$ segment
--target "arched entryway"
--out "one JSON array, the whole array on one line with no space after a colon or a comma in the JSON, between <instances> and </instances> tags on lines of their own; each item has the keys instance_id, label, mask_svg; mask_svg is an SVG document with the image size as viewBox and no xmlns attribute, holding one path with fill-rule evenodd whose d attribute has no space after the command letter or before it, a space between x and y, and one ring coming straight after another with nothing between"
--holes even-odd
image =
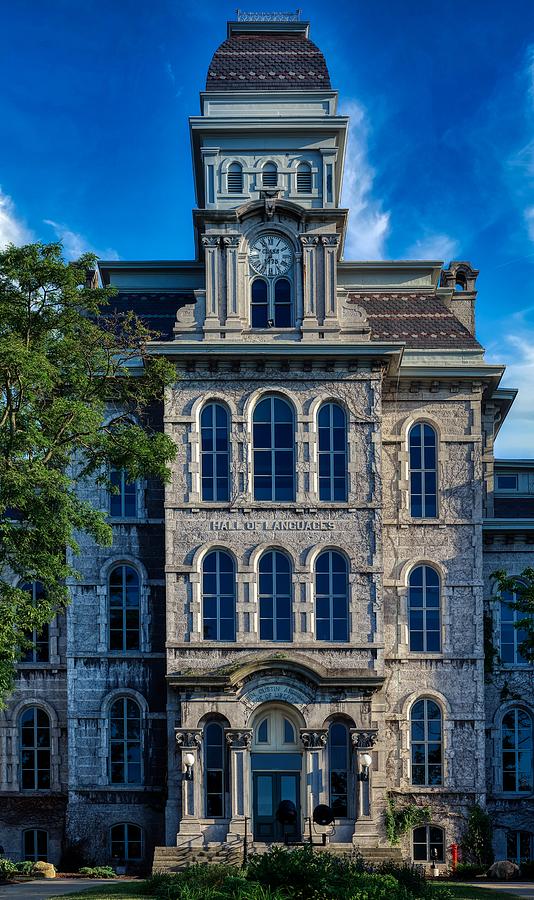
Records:
<instances>
[{"instance_id":1,"label":"arched entryway","mask_svg":"<svg viewBox=\"0 0 534 900\"><path fill-rule=\"evenodd\" d=\"M301 723L295 710L285 704L265 704L256 711L252 724L251 769L253 809L253 826L254 840L261 842L280 842L287 838L291 840L299 840L301 836L303 782L302 777L302 748L299 729ZM296 807L297 817L295 825L282 825L277 818L278 807L284 801L291 801Z\"/></svg>"}]
</instances>

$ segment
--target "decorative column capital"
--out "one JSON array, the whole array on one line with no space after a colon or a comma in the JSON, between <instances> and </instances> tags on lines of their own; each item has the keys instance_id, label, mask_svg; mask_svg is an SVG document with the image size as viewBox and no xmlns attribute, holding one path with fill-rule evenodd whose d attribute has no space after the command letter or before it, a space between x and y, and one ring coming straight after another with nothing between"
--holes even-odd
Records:
<instances>
[{"instance_id":1,"label":"decorative column capital","mask_svg":"<svg viewBox=\"0 0 534 900\"><path fill-rule=\"evenodd\" d=\"M305 749L307 750L318 749L322 749L327 745L328 734L326 729L301 729L300 734L301 740Z\"/></svg>"},{"instance_id":2,"label":"decorative column capital","mask_svg":"<svg viewBox=\"0 0 534 900\"><path fill-rule=\"evenodd\" d=\"M237 249L239 245L241 238L239 235L225 235L222 239L223 245L228 249Z\"/></svg>"},{"instance_id":3,"label":"decorative column capital","mask_svg":"<svg viewBox=\"0 0 534 900\"><path fill-rule=\"evenodd\" d=\"M328 235L322 235L320 239L322 244L326 247L331 247L336 249L339 244L340 240L340 236L337 234L330 234Z\"/></svg>"},{"instance_id":4,"label":"decorative column capital","mask_svg":"<svg viewBox=\"0 0 534 900\"><path fill-rule=\"evenodd\" d=\"M181 749L192 749L196 750L200 749L202 741L202 733L200 729L175 729L175 737L177 745Z\"/></svg>"},{"instance_id":5,"label":"decorative column capital","mask_svg":"<svg viewBox=\"0 0 534 900\"><path fill-rule=\"evenodd\" d=\"M226 729L225 732L227 745L228 744L231 749L250 749L252 741L252 730L248 729Z\"/></svg>"},{"instance_id":6,"label":"decorative column capital","mask_svg":"<svg viewBox=\"0 0 534 900\"><path fill-rule=\"evenodd\" d=\"M220 244L220 235L215 236L209 235L202 235L201 238L202 243L205 248L210 249L217 248Z\"/></svg>"},{"instance_id":7,"label":"decorative column capital","mask_svg":"<svg viewBox=\"0 0 534 900\"><path fill-rule=\"evenodd\" d=\"M316 235L310 234L300 234L299 237L300 241L305 248L311 248L318 244L320 238Z\"/></svg>"},{"instance_id":8,"label":"decorative column capital","mask_svg":"<svg viewBox=\"0 0 534 900\"><path fill-rule=\"evenodd\" d=\"M351 729L351 740L353 749L357 751L360 750L367 750L374 747L378 734L377 730L370 730L360 731Z\"/></svg>"}]
</instances>

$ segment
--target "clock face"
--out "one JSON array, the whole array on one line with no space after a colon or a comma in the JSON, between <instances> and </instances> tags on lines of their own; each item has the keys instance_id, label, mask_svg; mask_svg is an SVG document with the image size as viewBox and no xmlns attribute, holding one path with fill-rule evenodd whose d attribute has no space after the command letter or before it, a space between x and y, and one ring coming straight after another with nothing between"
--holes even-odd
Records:
<instances>
[{"instance_id":1,"label":"clock face","mask_svg":"<svg viewBox=\"0 0 534 900\"><path fill-rule=\"evenodd\" d=\"M250 264L255 271L268 277L272 277L285 274L292 264L293 256L291 245L284 237L272 234L266 234L257 239L250 248L249 257Z\"/></svg>"}]
</instances>

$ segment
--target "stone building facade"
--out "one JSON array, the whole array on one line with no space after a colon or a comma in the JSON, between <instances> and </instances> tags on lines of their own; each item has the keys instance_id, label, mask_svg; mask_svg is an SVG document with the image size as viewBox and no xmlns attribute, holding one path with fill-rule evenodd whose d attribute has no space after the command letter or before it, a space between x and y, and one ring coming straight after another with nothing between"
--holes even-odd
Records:
<instances>
[{"instance_id":1,"label":"stone building facade","mask_svg":"<svg viewBox=\"0 0 534 900\"><path fill-rule=\"evenodd\" d=\"M15 695L0 719L0 842L9 856L46 855L56 863L65 849L91 860L149 867L155 848L243 842L245 831L257 845L301 836L318 803L333 808L327 841L368 851L386 846L385 803L429 805L430 821L402 838L405 857L447 864L473 803L486 804L494 819L496 853L511 858L530 856L534 822L532 759L533 677L518 651L510 610L492 591L491 573L500 567L517 574L531 563L534 528L534 462L494 460L493 443L515 396L499 386L504 367L488 364L475 335L476 270L467 262L349 262L342 257L348 213L340 204L348 119L339 115L324 56L308 37L308 23L233 21L210 66L199 115L190 119L197 207L193 212L197 258L190 262L100 262L101 282L117 286L116 308L139 311L161 335L151 349L175 362L177 380L157 415L178 450L168 486L129 483L125 473L115 473L120 494L109 497L91 483L80 488L96 505L109 510L114 536L112 549L83 543L68 613L50 628L48 650L21 665ZM296 820L282 826L275 813L281 801L294 803ZM495 649L492 673L483 672L489 632Z\"/></svg>"}]
</instances>

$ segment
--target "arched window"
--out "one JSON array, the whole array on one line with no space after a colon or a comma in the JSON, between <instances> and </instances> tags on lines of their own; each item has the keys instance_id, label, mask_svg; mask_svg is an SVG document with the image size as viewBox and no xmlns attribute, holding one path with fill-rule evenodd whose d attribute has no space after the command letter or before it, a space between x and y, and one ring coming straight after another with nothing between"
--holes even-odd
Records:
<instances>
[{"instance_id":1,"label":"arched window","mask_svg":"<svg viewBox=\"0 0 534 900\"><path fill-rule=\"evenodd\" d=\"M278 551L267 551L261 558L259 564L259 599L260 621L260 639L268 641L292 641L292 602L291 565L289 559L282 553Z\"/></svg>"},{"instance_id":2,"label":"arched window","mask_svg":"<svg viewBox=\"0 0 534 900\"><path fill-rule=\"evenodd\" d=\"M254 500L293 501L295 497L295 445L293 412L289 404L280 397L271 396L263 399L256 405L253 415L253 455L254 477Z\"/></svg>"},{"instance_id":3,"label":"arched window","mask_svg":"<svg viewBox=\"0 0 534 900\"><path fill-rule=\"evenodd\" d=\"M517 627L518 621L523 620L527 617L526 613L513 608L513 604L517 603L517 593L506 591L500 594L500 656L503 663L515 665L526 665L530 663L521 653L521 644L529 637L526 629Z\"/></svg>"},{"instance_id":4,"label":"arched window","mask_svg":"<svg viewBox=\"0 0 534 900\"><path fill-rule=\"evenodd\" d=\"M411 779L413 785L428 786L434 786L443 784L442 759L442 716L440 708L433 700L425 698L416 702L412 707L410 720L411 730Z\"/></svg>"},{"instance_id":5,"label":"arched window","mask_svg":"<svg viewBox=\"0 0 534 900\"><path fill-rule=\"evenodd\" d=\"M336 551L323 551L316 560L315 589L316 615L316 636L318 640L329 641L348 641L349 635L348 596L348 567L344 556Z\"/></svg>"},{"instance_id":6,"label":"arched window","mask_svg":"<svg viewBox=\"0 0 534 900\"><path fill-rule=\"evenodd\" d=\"M338 404L331 401L322 405L318 414L318 459L319 481L319 496L321 501L347 501L347 430L345 410Z\"/></svg>"},{"instance_id":7,"label":"arched window","mask_svg":"<svg viewBox=\"0 0 534 900\"><path fill-rule=\"evenodd\" d=\"M23 832L23 859L29 861L48 861L48 835L47 831L40 829L28 829Z\"/></svg>"},{"instance_id":8,"label":"arched window","mask_svg":"<svg viewBox=\"0 0 534 900\"><path fill-rule=\"evenodd\" d=\"M257 278L252 282L251 299L251 324L253 328L267 328L269 319L268 288L267 282L261 278Z\"/></svg>"},{"instance_id":9,"label":"arched window","mask_svg":"<svg viewBox=\"0 0 534 900\"><path fill-rule=\"evenodd\" d=\"M286 278L280 278L275 282L274 291L274 324L276 328L292 327L292 320L291 284Z\"/></svg>"},{"instance_id":10,"label":"arched window","mask_svg":"<svg viewBox=\"0 0 534 900\"><path fill-rule=\"evenodd\" d=\"M20 719L20 736L21 782L22 790L49 790L51 786L51 728L48 714L43 709L36 707L30 707L23 712Z\"/></svg>"},{"instance_id":11,"label":"arched window","mask_svg":"<svg viewBox=\"0 0 534 900\"><path fill-rule=\"evenodd\" d=\"M203 622L203 636L205 640L222 641L235 641L235 617L236 597L234 561L230 555L223 551L217 550L211 552L204 558L202 570Z\"/></svg>"},{"instance_id":12,"label":"arched window","mask_svg":"<svg viewBox=\"0 0 534 900\"><path fill-rule=\"evenodd\" d=\"M304 162L298 165L297 170L297 192L309 194L312 190L312 176L311 167L308 163Z\"/></svg>"},{"instance_id":13,"label":"arched window","mask_svg":"<svg viewBox=\"0 0 534 900\"><path fill-rule=\"evenodd\" d=\"M533 748L532 719L528 712L520 708L513 708L503 717L501 730L502 746L502 768L503 776L502 787L503 791L513 793L530 793L533 789Z\"/></svg>"},{"instance_id":14,"label":"arched window","mask_svg":"<svg viewBox=\"0 0 534 900\"><path fill-rule=\"evenodd\" d=\"M109 578L109 644L110 650L138 650L140 643L140 588L138 572L132 567L127 565L120 565L113 569Z\"/></svg>"},{"instance_id":15,"label":"arched window","mask_svg":"<svg viewBox=\"0 0 534 900\"><path fill-rule=\"evenodd\" d=\"M110 481L117 492L109 492L109 514L111 518L133 518L137 517L137 485L135 481L129 480L128 474L125 469L113 467L110 472Z\"/></svg>"},{"instance_id":16,"label":"arched window","mask_svg":"<svg viewBox=\"0 0 534 900\"><path fill-rule=\"evenodd\" d=\"M226 756L223 727L219 723L213 722L205 726L204 733L204 750L205 758L204 763L205 767L206 817L224 817L224 808Z\"/></svg>"},{"instance_id":17,"label":"arched window","mask_svg":"<svg viewBox=\"0 0 534 900\"><path fill-rule=\"evenodd\" d=\"M230 421L228 412L225 406L218 402L209 402L202 410L200 421L201 429L201 495L203 501L216 501L223 502L229 500L230 467L229 442Z\"/></svg>"},{"instance_id":18,"label":"arched window","mask_svg":"<svg viewBox=\"0 0 534 900\"><path fill-rule=\"evenodd\" d=\"M110 710L110 783L115 784L142 784L141 755L141 735L142 717L141 710L137 702L130 698L120 698L113 703Z\"/></svg>"},{"instance_id":19,"label":"arched window","mask_svg":"<svg viewBox=\"0 0 534 900\"><path fill-rule=\"evenodd\" d=\"M236 162L232 162L228 168L227 175L227 181L228 193L236 193L241 194L243 191L243 173L242 166Z\"/></svg>"},{"instance_id":20,"label":"arched window","mask_svg":"<svg viewBox=\"0 0 534 900\"><path fill-rule=\"evenodd\" d=\"M263 167L262 172L262 186L268 188L273 187L277 187L278 179L278 170L276 164L271 162L267 162Z\"/></svg>"},{"instance_id":21,"label":"arched window","mask_svg":"<svg viewBox=\"0 0 534 900\"><path fill-rule=\"evenodd\" d=\"M438 573L429 566L424 565L415 567L411 572L409 578L408 604L410 647L411 652L439 652L441 648L440 593L440 579Z\"/></svg>"},{"instance_id":22,"label":"arched window","mask_svg":"<svg viewBox=\"0 0 534 900\"><path fill-rule=\"evenodd\" d=\"M141 827L137 825L129 823L122 823L112 826L110 833L111 858L120 862L139 861L143 859L143 833Z\"/></svg>"},{"instance_id":23,"label":"arched window","mask_svg":"<svg viewBox=\"0 0 534 900\"><path fill-rule=\"evenodd\" d=\"M437 516L437 442L436 433L433 427L425 423L415 423L409 431L410 497L410 513L413 518L432 518Z\"/></svg>"},{"instance_id":24,"label":"arched window","mask_svg":"<svg viewBox=\"0 0 534 900\"><path fill-rule=\"evenodd\" d=\"M45 623L40 630L34 629L26 635L26 639L31 642L31 646L26 646L21 658L21 662L40 663L49 661L49 625ZM27 583L22 585L22 589L31 594L32 605L36 607L44 596L44 588L40 582Z\"/></svg>"},{"instance_id":25,"label":"arched window","mask_svg":"<svg viewBox=\"0 0 534 900\"><path fill-rule=\"evenodd\" d=\"M343 818L348 816L348 780L350 765L349 734L347 726L340 722L335 722L330 725L329 732L329 758L330 780L330 805L336 818Z\"/></svg>"},{"instance_id":26,"label":"arched window","mask_svg":"<svg viewBox=\"0 0 534 900\"><path fill-rule=\"evenodd\" d=\"M254 727L254 747L260 751L285 751L294 750L300 748L300 739L295 725L285 713L284 709L274 708L258 720Z\"/></svg>"},{"instance_id":27,"label":"arched window","mask_svg":"<svg viewBox=\"0 0 534 900\"><path fill-rule=\"evenodd\" d=\"M444 830L440 827L432 825L425 825L413 829L413 858L414 862L430 862L445 863L445 837Z\"/></svg>"}]
</instances>

